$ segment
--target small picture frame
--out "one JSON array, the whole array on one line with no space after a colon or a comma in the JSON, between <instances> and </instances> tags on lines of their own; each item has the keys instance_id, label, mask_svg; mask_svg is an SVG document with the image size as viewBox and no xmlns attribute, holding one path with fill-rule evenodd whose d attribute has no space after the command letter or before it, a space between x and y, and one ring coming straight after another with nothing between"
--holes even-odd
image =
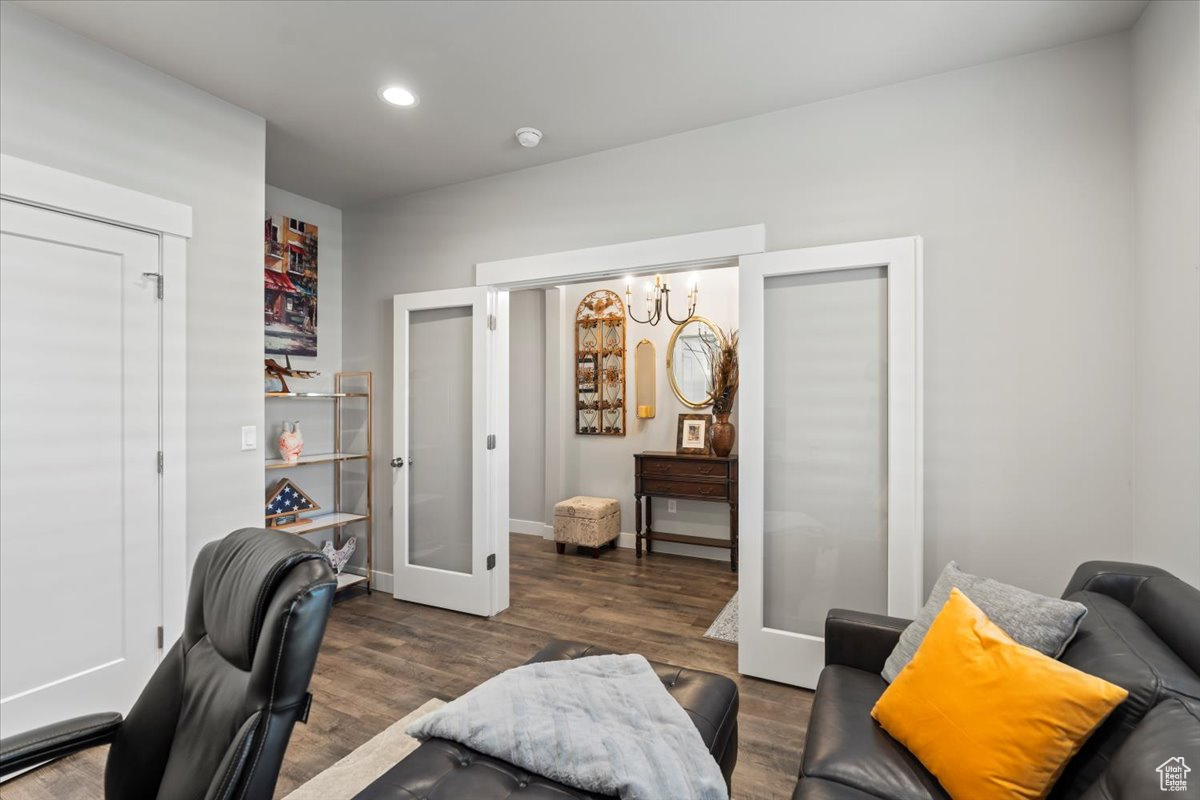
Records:
<instances>
[{"instance_id":1,"label":"small picture frame","mask_svg":"<svg viewBox=\"0 0 1200 800\"><path fill-rule=\"evenodd\" d=\"M678 414L677 446L676 450L677 454L686 455L710 455L710 448L707 435L711 420L711 414Z\"/></svg>"}]
</instances>

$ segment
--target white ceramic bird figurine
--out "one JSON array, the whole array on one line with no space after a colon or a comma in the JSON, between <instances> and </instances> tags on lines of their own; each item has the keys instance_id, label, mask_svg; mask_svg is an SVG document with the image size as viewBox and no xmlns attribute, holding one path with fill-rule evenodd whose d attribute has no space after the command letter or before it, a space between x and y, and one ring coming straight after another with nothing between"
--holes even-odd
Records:
<instances>
[{"instance_id":1,"label":"white ceramic bird figurine","mask_svg":"<svg viewBox=\"0 0 1200 800\"><path fill-rule=\"evenodd\" d=\"M339 576L343 569L355 552L357 539L350 536L340 549L335 549L331 541L326 541L323 547L322 552L336 572Z\"/></svg>"}]
</instances>

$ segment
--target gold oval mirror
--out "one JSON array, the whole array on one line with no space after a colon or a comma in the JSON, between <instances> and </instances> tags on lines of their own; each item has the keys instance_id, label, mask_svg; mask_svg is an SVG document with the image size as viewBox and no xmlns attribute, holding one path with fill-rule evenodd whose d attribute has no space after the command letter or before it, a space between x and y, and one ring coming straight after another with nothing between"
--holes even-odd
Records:
<instances>
[{"instance_id":1,"label":"gold oval mirror","mask_svg":"<svg viewBox=\"0 0 1200 800\"><path fill-rule=\"evenodd\" d=\"M694 317L677 327L672 335L667 348L667 371L672 390L682 403L692 408L702 408L712 404L712 369L711 360L720 345L720 333L714 324L702 317Z\"/></svg>"}]
</instances>

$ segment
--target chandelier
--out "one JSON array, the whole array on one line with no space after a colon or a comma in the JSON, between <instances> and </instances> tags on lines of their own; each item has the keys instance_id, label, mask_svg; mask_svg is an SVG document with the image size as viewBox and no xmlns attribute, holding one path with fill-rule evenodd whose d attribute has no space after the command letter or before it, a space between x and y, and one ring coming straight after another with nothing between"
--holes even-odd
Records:
<instances>
[{"instance_id":1,"label":"chandelier","mask_svg":"<svg viewBox=\"0 0 1200 800\"><path fill-rule=\"evenodd\" d=\"M626 305L629 318L639 324L657 325L664 315L672 324L681 325L689 321L694 317L698 296L698 285L694 274L688 279L687 314L681 319L677 319L670 313L670 289L668 281L660 275L655 275L653 284L647 281L645 285L645 303L647 314L646 319L639 319L633 312L633 300L632 277L626 278Z\"/></svg>"}]
</instances>

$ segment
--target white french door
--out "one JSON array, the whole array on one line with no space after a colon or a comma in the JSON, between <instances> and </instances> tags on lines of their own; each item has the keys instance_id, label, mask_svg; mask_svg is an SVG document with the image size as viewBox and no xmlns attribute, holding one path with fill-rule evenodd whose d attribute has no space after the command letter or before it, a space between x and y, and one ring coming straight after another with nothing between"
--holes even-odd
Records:
<instances>
[{"instance_id":1,"label":"white french door","mask_svg":"<svg viewBox=\"0 0 1200 800\"><path fill-rule=\"evenodd\" d=\"M160 267L159 236L5 200L0 202L0 734L5 736L83 713L128 710L157 664L162 610L160 582L159 369L160 327L156 277Z\"/></svg>"},{"instance_id":2,"label":"white french door","mask_svg":"<svg viewBox=\"0 0 1200 800\"><path fill-rule=\"evenodd\" d=\"M740 400L740 572L739 672L812 689L824 664L824 620L829 609L837 607L909 617L919 609L922 594L921 299L921 243L918 237L743 255L739 271L741 395Z\"/></svg>"},{"instance_id":3,"label":"white french door","mask_svg":"<svg viewBox=\"0 0 1200 800\"><path fill-rule=\"evenodd\" d=\"M393 494L393 595L399 599L485 616L494 615L508 606L508 294L486 286L398 295L394 299Z\"/></svg>"}]
</instances>

